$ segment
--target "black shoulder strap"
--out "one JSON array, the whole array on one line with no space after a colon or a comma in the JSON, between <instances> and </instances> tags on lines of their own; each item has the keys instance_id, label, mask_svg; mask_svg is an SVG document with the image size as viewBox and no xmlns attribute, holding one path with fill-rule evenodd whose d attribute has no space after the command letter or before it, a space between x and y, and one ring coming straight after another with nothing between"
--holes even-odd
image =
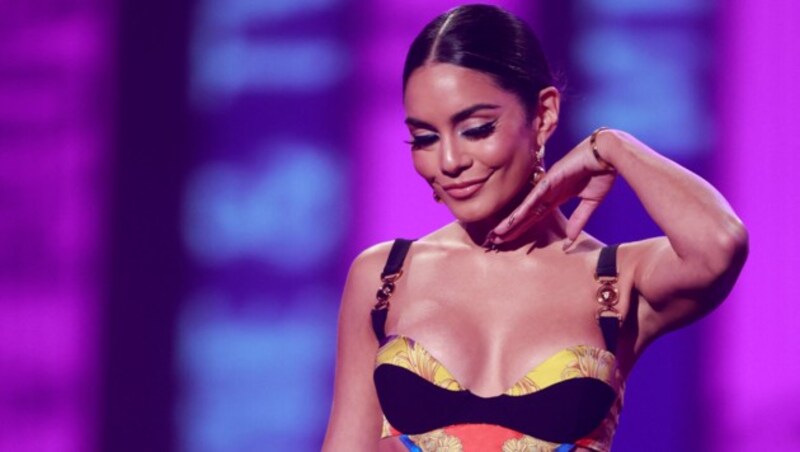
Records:
<instances>
[{"instance_id":1,"label":"black shoulder strap","mask_svg":"<svg viewBox=\"0 0 800 452\"><path fill-rule=\"evenodd\" d=\"M596 270L597 276L616 277L618 274L616 262L616 254L619 243L602 248L599 256Z\"/></svg>"},{"instance_id":2,"label":"black shoulder strap","mask_svg":"<svg viewBox=\"0 0 800 452\"><path fill-rule=\"evenodd\" d=\"M380 278L383 278L389 275L394 274L400 271L407 253L413 240L407 239L399 238L394 241Z\"/></svg>"},{"instance_id":3,"label":"black shoulder strap","mask_svg":"<svg viewBox=\"0 0 800 452\"><path fill-rule=\"evenodd\" d=\"M409 239L397 238L393 244L381 275L381 280L386 277L398 273L402 268L405 257L414 239ZM375 335L381 345L385 339L385 324L388 312L388 303L383 305L379 302L371 311L372 325ZM387 288L387 284L384 281L384 285L378 289L378 297L379 301L383 296L387 301L393 289L393 283L388 283L392 286Z\"/></svg>"},{"instance_id":4,"label":"black shoulder strap","mask_svg":"<svg viewBox=\"0 0 800 452\"><path fill-rule=\"evenodd\" d=\"M602 247L597 263L596 274L597 277L618 277L618 272L616 262L617 249L619 244ZM600 317L599 322L603 334L607 349L615 354L618 339L620 326L617 318L613 317Z\"/></svg>"}]
</instances>

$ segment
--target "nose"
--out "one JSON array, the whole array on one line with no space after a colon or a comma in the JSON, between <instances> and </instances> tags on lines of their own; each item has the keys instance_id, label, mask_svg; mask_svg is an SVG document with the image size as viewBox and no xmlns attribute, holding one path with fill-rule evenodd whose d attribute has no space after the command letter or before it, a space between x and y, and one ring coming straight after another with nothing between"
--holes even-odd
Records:
<instances>
[{"instance_id":1,"label":"nose","mask_svg":"<svg viewBox=\"0 0 800 452\"><path fill-rule=\"evenodd\" d=\"M453 178L457 177L463 171L471 166L472 162L472 158L465 152L460 147L454 140L448 139L443 139L442 142L440 160L440 167L443 174Z\"/></svg>"}]
</instances>

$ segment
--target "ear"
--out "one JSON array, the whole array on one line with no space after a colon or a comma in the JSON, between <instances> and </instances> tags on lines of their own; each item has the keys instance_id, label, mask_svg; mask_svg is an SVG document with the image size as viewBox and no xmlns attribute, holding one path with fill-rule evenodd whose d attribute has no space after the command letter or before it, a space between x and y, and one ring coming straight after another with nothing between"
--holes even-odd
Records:
<instances>
[{"instance_id":1,"label":"ear","mask_svg":"<svg viewBox=\"0 0 800 452\"><path fill-rule=\"evenodd\" d=\"M538 147L543 146L554 132L558 123L560 104L560 93L557 88L550 86L539 91L539 101L535 115L532 119L532 132L534 141Z\"/></svg>"}]
</instances>

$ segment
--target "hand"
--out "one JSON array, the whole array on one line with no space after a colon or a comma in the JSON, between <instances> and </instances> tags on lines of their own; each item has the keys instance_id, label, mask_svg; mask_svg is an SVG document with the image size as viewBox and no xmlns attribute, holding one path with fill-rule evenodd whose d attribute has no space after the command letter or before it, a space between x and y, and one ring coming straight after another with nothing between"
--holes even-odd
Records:
<instances>
[{"instance_id":1,"label":"hand","mask_svg":"<svg viewBox=\"0 0 800 452\"><path fill-rule=\"evenodd\" d=\"M489 234L489 241L496 244L511 241L518 237L533 224L540 220L553 209L575 196L580 197L580 202L567 222L566 231L567 238L563 246L564 251L576 240L591 215L610 190L616 177L616 171L602 166L594 156L590 146L590 140L589 136L552 166L539 181L520 205ZM606 138L614 132L609 129L597 134L596 140L598 149L608 149L611 140L601 140L600 136Z\"/></svg>"}]
</instances>

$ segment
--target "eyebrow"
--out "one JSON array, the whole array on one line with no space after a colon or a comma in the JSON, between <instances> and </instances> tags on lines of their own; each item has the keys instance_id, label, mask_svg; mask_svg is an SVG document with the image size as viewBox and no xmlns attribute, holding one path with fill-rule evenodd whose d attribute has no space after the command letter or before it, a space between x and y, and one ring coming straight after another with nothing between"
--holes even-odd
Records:
<instances>
[{"instance_id":1,"label":"eyebrow","mask_svg":"<svg viewBox=\"0 0 800 452\"><path fill-rule=\"evenodd\" d=\"M496 109L501 107L499 105L483 103L478 103L460 111L452 115L450 119L451 124L454 125L468 118L473 114L478 111L486 109ZM404 120L406 124L415 127L433 130L437 128L426 122L412 117L408 117Z\"/></svg>"}]
</instances>

